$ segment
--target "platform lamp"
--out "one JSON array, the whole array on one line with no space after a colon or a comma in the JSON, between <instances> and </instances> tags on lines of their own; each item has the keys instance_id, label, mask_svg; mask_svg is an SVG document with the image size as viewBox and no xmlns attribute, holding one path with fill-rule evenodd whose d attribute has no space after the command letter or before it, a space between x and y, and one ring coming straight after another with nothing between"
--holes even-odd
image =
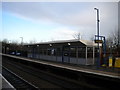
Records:
<instances>
[{"instance_id":1,"label":"platform lamp","mask_svg":"<svg viewBox=\"0 0 120 90\"><path fill-rule=\"evenodd\" d=\"M72 43L68 43L69 47L71 44Z\"/></svg>"},{"instance_id":2,"label":"platform lamp","mask_svg":"<svg viewBox=\"0 0 120 90\"><path fill-rule=\"evenodd\" d=\"M99 41L99 35L100 37L99 32L99 21L100 23L99 16L99 9L97 8L95 8L93 9L97 11L97 31L98 43L98 55L97 66L100 67L100 54Z\"/></svg>"},{"instance_id":3,"label":"platform lamp","mask_svg":"<svg viewBox=\"0 0 120 90\"><path fill-rule=\"evenodd\" d=\"M52 47L52 44L49 44L50 47Z\"/></svg>"}]
</instances>

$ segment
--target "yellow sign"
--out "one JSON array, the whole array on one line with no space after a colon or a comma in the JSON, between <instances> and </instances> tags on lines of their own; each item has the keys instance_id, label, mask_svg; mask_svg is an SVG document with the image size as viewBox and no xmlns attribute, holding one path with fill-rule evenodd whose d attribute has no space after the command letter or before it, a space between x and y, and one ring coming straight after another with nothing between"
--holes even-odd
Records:
<instances>
[{"instance_id":1,"label":"yellow sign","mask_svg":"<svg viewBox=\"0 0 120 90\"><path fill-rule=\"evenodd\" d=\"M95 40L95 43L102 43L104 41L100 40Z\"/></svg>"},{"instance_id":2,"label":"yellow sign","mask_svg":"<svg viewBox=\"0 0 120 90\"><path fill-rule=\"evenodd\" d=\"M112 57L109 57L109 67L112 67L112 61L113 63Z\"/></svg>"},{"instance_id":3,"label":"yellow sign","mask_svg":"<svg viewBox=\"0 0 120 90\"><path fill-rule=\"evenodd\" d=\"M115 63L115 67L116 67L120 68L120 58L116 58Z\"/></svg>"}]
</instances>

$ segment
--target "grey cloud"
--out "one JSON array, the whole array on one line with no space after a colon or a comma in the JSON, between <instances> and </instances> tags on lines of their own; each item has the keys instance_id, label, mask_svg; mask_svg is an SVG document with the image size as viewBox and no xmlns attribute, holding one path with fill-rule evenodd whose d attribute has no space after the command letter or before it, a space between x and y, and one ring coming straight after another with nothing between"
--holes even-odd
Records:
<instances>
[{"instance_id":1,"label":"grey cloud","mask_svg":"<svg viewBox=\"0 0 120 90\"><path fill-rule=\"evenodd\" d=\"M6 3L4 2L2 7L3 11L5 11L17 14L25 17L28 18L35 20L48 20L52 22L56 22L62 24L64 24L70 26L85 27L82 31L86 29L86 27L94 30L96 25L96 13L94 9L92 9L96 6L101 9L100 14L100 15L101 23L100 21L101 29L102 34L106 33L107 36L107 32L111 29L115 29L113 27L117 26L116 24L115 26L117 19L117 6L114 6L118 4L116 3L39 3L37 2L33 3L28 2L24 3L20 2L12 3L13 2Z\"/></svg>"}]
</instances>

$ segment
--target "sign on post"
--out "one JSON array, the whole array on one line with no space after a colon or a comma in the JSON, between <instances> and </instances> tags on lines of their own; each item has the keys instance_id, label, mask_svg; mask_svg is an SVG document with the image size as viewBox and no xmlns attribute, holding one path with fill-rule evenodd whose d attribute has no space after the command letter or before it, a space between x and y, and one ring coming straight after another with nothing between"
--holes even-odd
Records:
<instances>
[{"instance_id":1,"label":"sign on post","mask_svg":"<svg viewBox=\"0 0 120 90\"><path fill-rule=\"evenodd\" d=\"M103 41L101 40L94 40L96 44L97 43L103 43Z\"/></svg>"}]
</instances>

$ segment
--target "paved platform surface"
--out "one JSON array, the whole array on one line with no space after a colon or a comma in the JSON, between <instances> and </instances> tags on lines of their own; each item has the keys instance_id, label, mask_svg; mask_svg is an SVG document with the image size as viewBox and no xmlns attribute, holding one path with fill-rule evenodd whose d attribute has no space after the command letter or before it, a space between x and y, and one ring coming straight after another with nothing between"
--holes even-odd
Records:
<instances>
[{"instance_id":1,"label":"paved platform surface","mask_svg":"<svg viewBox=\"0 0 120 90\"><path fill-rule=\"evenodd\" d=\"M13 90L17 90L3 77L0 73L1 82L0 86L1 85L0 89L2 90L6 89L4 90L8 89Z\"/></svg>"},{"instance_id":2,"label":"paved platform surface","mask_svg":"<svg viewBox=\"0 0 120 90\"><path fill-rule=\"evenodd\" d=\"M106 76L114 78L116 78L120 79L120 68L115 68L103 67L99 67L99 68L96 66L90 66L82 65L68 64L67 63L65 64L60 63L56 62L52 62L40 60L38 60L35 62L41 63L45 63L45 64L57 67L68 69L72 70L77 71L88 73L95 74L99 75ZM33 60L35 59L31 59L29 60Z\"/></svg>"},{"instance_id":3,"label":"paved platform surface","mask_svg":"<svg viewBox=\"0 0 120 90\"><path fill-rule=\"evenodd\" d=\"M36 59L32 59L28 58L15 56L11 55L3 54L3 55L11 57L20 59L29 61L37 63L45 64L50 65L56 67L68 69L81 72L95 74L109 77L113 78L117 78L120 79L120 68L116 68L104 67L99 67L98 69L98 67L94 65L90 66L86 65L88 66L84 65L80 65L70 64L65 63L65 64L58 62L49 61Z\"/></svg>"}]
</instances>

